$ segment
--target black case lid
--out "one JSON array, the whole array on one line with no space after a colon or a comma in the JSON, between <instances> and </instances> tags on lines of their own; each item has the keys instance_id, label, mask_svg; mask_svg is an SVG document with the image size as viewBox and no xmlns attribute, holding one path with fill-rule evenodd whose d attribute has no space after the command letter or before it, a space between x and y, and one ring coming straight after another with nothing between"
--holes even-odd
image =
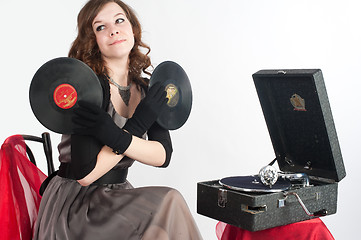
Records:
<instances>
[{"instance_id":1,"label":"black case lid","mask_svg":"<svg viewBox=\"0 0 361 240\"><path fill-rule=\"evenodd\" d=\"M272 142L279 166L282 171L289 172L304 172L311 176L315 176L338 181L344 178L346 174L341 153L328 98L321 70L319 69L293 69L291 70L261 70L252 75Z\"/></svg>"}]
</instances>

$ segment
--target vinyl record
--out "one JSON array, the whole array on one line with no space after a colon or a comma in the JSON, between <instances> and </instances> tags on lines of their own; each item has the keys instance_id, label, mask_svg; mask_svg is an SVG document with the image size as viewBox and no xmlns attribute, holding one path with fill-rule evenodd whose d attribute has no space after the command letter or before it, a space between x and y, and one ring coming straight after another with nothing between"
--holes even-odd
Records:
<instances>
[{"instance_id":1,"label":"vinyl record","mask_svg":"<svg viewBox=\"0 0 361 240\"><path fill-rule=\"evenodd\" d=\"M33 78L30 86L29 95L31 108L34 114L41 124L50 130L58 133L67 134L72 134L72 119L73 110L79 100L90 102L100 107L102 105L103 97L102 87L96 75L91 68L81 61L73 58L62 57L48 61L38 69Z\"/></svg>"},{"instance_id":2,"label":"vinyl record","mask_svg":"<svg viewBox=\"0 0 361 240\"><path fill-rule=\"evenodd\" d=\"M151 77L150 82L150 87L157 82L159 82L163 85L165 90L167 93L168 100L166 108L158 118L157 121L159 125L166 129L171 130L175 130L183 126L187 120L190 114L192 106L192 91L191 87L190 82L186 73L181 66L174 62L170 61L165 61L158 65L155 69Z\"/></svg>"},{"instance_id":3,"label":"vinyl record","mask_svg":"<svg viewBox=\"0 0 361 240\"><path fill-rule=\"evenodd\" d=\"M227 177L220 180L219 181L220 184L225 187L234 190L245 192L264 193L275 192L279 192L284 191L290 188L291 184L288 180L280 178L272 187L267 186L262 183L258 175L253 175L251 176L243 176Z\"/></svg>"}]
</instances>

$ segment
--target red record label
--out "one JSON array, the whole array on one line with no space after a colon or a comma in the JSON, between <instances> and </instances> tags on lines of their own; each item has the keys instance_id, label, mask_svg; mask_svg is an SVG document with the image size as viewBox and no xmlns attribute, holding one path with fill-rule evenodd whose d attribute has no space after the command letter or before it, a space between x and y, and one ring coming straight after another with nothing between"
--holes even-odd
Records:
<instances>
[{"instance_id":1,"label":"red record label","mask_svg":"<svg viewBox=\"0 0 361 240\"><path fill-rule=\"evenodd\" d=\"M63 109L68 109L74 106L77 101L77 94L76 90L72 85L68 84L60 84L55 90L53 95L54 101L58 107L62 108Z\"/></svg>"}]
</instances>

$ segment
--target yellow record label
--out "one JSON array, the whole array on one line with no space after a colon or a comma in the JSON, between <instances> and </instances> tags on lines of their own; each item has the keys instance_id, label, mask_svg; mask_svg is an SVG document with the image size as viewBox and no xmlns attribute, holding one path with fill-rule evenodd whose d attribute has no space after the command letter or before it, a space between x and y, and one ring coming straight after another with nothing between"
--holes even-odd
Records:
<instances>
[{"instance_id":1,"label":"yellow record label","mask_svg":"<svg viewBox=\"0 0 361 240\"><path fill-rule=\"evenodd\" d=\"M165 88L166 93L167 91L167 96L168 100L167 105L170 107L174 107L178 104L179 100L179 92L177 87L173 84L168 84Z\"/></svg>"}]
</instances>

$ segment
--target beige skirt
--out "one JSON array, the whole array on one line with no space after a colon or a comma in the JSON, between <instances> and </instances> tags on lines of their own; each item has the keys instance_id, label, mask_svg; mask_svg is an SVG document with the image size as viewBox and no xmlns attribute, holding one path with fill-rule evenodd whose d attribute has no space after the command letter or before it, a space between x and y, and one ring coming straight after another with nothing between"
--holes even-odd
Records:
<instances>
[{"instance_id":1,"label":"beige skirt","mask_svg":"<svg viewBox=\"0 0 361 240\"><path fill-rule=\"evenodd\" d=\"M166 187L151 187L133 188L129 182L120 184L92 185L83 188L77 181L55 176L48 185L41 201L38 217L35 227L34 240L53 240L57 239L66 240L79 240L83 239L90 240L131 240L135 239L152 240L197 240L202 238L186 203L182 196L177 190Z\"/></svg>"}]
</instances>

